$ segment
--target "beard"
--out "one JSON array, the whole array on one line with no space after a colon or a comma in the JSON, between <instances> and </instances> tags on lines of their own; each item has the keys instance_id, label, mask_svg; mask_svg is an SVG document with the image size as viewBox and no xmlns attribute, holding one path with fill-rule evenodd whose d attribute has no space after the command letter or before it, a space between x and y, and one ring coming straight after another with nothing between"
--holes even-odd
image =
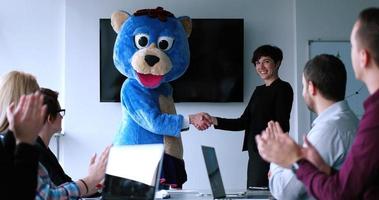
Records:
<instances>
[{"instance_id":1,"label":"beard","mask_svg":"<svg viewBox=\"0 0 379 200\"><path fill-rule=\"evenodd\" d=\"M308 109L312 112L313 112L317 114L315 110L314 101L308 97L304 97L304 100Z\"/></svg>"},{"instance_id":2,"label":"beard","mask_svg":"<svg viewBox=\"0 0 379 200\"><path fill-rule=\"evenodd\" d=\"M308 109L312 112L316 113L317 114L312 106L307 104Z\"/></svg>"}]
</instances>

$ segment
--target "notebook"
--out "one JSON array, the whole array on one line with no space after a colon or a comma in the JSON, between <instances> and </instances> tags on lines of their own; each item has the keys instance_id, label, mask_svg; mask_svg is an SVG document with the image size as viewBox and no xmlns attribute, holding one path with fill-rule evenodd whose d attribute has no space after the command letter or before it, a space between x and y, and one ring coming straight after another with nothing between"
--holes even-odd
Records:
<instances>
[{"instance_id":1,"label":"notebook","mask_svg":"<svg viewBox=\"0 0 379 200\"><path fill-rule=\"evenodd\" d=\"M213 147L205 146L201 146L204 159L211 188L214 200L215 199L268 199L272 196L268 190L264 191L250 191L233 194L226 194L225 191L222 179L220 170L217 159L215 150Z\"/></svg>"},{"instance_id":2,"label":"notebook","mask_svg":"<svg viewBox=\"0 0 379 200\"><path fill-rule=\"evenodd\" d=\"M115 146L111 148L108 160L105 177L104 186L102 194L102 199L107 200L119 200L123 199L134 200L153 200L156 191L158 187L161 168L161 162L164 150L163 144L146 144L142 145L135 145Z\"/></svg>"}]
</instances>

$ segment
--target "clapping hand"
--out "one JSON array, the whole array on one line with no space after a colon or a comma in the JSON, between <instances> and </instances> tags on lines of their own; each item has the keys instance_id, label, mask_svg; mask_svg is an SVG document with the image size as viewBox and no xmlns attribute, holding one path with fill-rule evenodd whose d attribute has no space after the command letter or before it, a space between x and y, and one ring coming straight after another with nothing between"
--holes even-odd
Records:
<instances>
[{"instance_id":1,"label":"clapping hand","mask_svg":"<svg viewBox=\"0 0 379 200\"><path fill-rule=\"evenodd\" d=\"M261 135L256 135L256 140L259 152L263 159L269 162L275 163L282 167L289 168L290 165L300 159L303 158L309 161L321 171L329 175L332 169L327 165L313 145L310 143L306 137L304 137L304 146L302 147L296 144L294 140L290 138L288 134L284 134L278 122L269 121L267 128L263 131Z\"/></svg>"},{"instance_id":2,"label":"clapping hand","mask_svg":"<svg viewBox=\"0 0 379 200\"><path fill-rule=\"evenodd\" d=\"M256 135L256 140L259 152L259 153L264 160L275 163L282 167L289 168L291 164L295 162L301 158L301 147L294 142L289 136L289 135L284 133L280 126L278 122L269 121L267 129L263 131L261 135Z\"/></svg>"},{"instance_id":3,"label":"clapping hand","mask_svg":"<svg viewBox=\"0 0 379 200\"><path fill-rule=\"evenodd\" d=\"M33 144L37 137L39 132L42 127L44 123L44 119L46 112L46 105L43 105L43 96L38 92L28 95L23 95L20 99L18 104L11 103L7 111L7 117L9 124L9 129L14 133L17 143L25 142L23 143Z\"/></svg>"},{"instance_id":4,"label":"clapping hand","mask_svg":"<svg viewBox=\"0 0 379 200\"><path fill-rule=\"evenodd\" d=\"M213 117L209 115L210 114L204 112L200 112L195 114L189 115L190 124L191 124L197 128L197 129L202 131L208 129L213 123L212 117L213 119Z\"/></svg>"},{"instance_id":5,"label":"clapping hand","mask_svg":"<svg viewBox=\"0 0 379 200\"><path fill-rule=\"evenodd\" d=\"M98 158L96 154L92 157L89 166L88 172L88 176L84 178L83 179L87 185L88 189L87 194L92 194L96 192L97 190L97 185L102 182L105 176L105 173L109 155L110 150L112 146L113 145L108 145L104 150Z\"/></svg>"}]
</instances>

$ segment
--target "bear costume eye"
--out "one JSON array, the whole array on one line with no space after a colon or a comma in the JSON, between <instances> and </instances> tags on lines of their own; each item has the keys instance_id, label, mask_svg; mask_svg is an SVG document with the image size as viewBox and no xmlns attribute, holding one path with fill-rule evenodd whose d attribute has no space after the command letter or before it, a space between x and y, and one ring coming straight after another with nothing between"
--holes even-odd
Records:
<instances>
[{"instance_id":1,"label":"bear costume eye","mask_svg":"<svg viewBox=\"0 0 379 200\"><path fill-rule=\"evenodd\" d=\"M134 39L136 47L139 49L143 48L147 46L149 42L149 36L146 34L140 33L142 34L139 34L135 35Z\"/></svg>"},{"instance_id":2,"label":"bear costume eye","mask_svg":"<svg viewBox=\"0 0 379 200\"><path fill-rule=\"evenodd\" d=\"M165 36L163 36L158 38L158 48L164 51L166 51L170 50L173 44L174 40L173 38Z\"/></svg>"}]
</instances>

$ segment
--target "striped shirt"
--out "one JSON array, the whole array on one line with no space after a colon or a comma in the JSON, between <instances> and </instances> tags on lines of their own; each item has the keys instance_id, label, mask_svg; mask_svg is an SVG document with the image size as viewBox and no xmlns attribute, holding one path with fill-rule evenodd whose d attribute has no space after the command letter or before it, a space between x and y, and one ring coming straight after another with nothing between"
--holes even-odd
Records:
<instances>
[{"instance_id":1,"label":"striped shirt","mask_svg":"<svg viewBox=\"0 0 379 200\"><path fill-rule=\"evenodd\" d=\"M80 191L78 185L74 182L68 182L63 184L59 186L55 186L53 182L51 180L47 171L43 165L39 163L38 178L38 184L36 194L36 200L75 200L80 198Z\"/></svg>"}]
</instances>

